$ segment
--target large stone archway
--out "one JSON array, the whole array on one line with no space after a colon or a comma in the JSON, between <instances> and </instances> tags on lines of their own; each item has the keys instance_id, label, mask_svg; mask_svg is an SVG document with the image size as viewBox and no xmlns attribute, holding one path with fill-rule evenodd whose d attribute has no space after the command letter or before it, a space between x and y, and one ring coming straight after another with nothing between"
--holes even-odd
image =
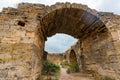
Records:
<instances>
[{"instance_id":1,"label":"large stone archway","mask_svg":"<svg viewBox=\"0 0 120 80\"><path fill-rule=\"evenodd\" d=\"M119 58L120 54L119 47L120 49L119 37L120 27L119 29L120 21L120 16L112 14L113 13L96 12L98 11L89 8L85 5L78 4L72 3L74 4L66 3L55 3L57 4L51 6L47 6L39 4L22 3L18 5L18 8L4 8L0 15L0 21L1 25L0 30L1 30L0 39L0 53L1 59L0 57L1 64L0 66L4 66L2 69L3 72L11 72L9 73L8 73L6 78L11 77L12 79L16 78L25 79L25 78L29 80L32 79L40 79L43 59L42 58L44 51L44 44L47 39L47 37L49 37L57 33L64 33L72 36L78 39L80 39L79 40L75 47L75 51L77 55L78 61L80 60L80 56L83 55L85 56L85 60L86 70L89 66L91 70L92 69L94 64L97 64L101 70L102 69L104 72L107 70L113 71L115 75L119 75ZM9 66L8 65L7 67L8 63L10 63ZM11 69L14 68L15 70ZM3 73L0 74L4 75Z\"/></svg>"}]
</instances>

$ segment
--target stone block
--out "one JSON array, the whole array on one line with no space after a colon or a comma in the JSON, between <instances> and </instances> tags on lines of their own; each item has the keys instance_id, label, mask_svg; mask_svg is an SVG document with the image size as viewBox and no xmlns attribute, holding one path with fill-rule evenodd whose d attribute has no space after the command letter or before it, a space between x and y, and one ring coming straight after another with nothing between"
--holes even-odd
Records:
<instances>
[{"instance_id":1,"label":"stone block","mask_svg":"<svg viewBox=\"0 0 120 80\"><path fill-rule=\"evenodd\" d=\"M26 37L35 37L35 32L28 32L27 30L26 35Z\"/></svg>"},{"instance_id":2,"label":"stone block","mask_svg":"<svg viewBox=\"0 0 120 80\"><path fill-rule=\"evenodd\" d=\"M34 38L25 37L23 38L22 38L20 42L23 43L33 43L34 42Z\"/></svg>"},{"instance_id":3,"label":"stone block","mask_svg":"<svg viewBox=\"0 0 120 80\"><path fill-rule=\"evenodd\" d=\"M0 25L0 29L3 29L3 25Z\"/></svg>"},{"instance_id":4,"label":"stone block","mask_svg":"<svg viewBox=\"0 0 120 80\"><path fill-rule=\"evenodd\" d=\"M25 37L25 35L26 31L24 29L23 31L19 30L13 30L12 35L14 37Z\"/></svg>"},{"instance_id":5,"label":"stone block","mask_svg":"<svg viewBox=\"0 0 120 80\"><path fill-rule=\"evenodd\" d=\"M11 37L12 33L12 32L13 31L9 30L0 29L0 37Z\"/></svg>"},{"instance_id":6,"label":"stone block","mask_svg":"<svg viewBox=\"0 0 120 80\"><path fill-rule=\"evenodd\" d=\"M10 29L10 25L6 24L3 26L3 29Z\"/></svg>"},{"instance_id":7,"label":"stone block","mask_svg":"<svg viewBox=\"0 0 120 80\"><path fill-rule=\"evenodd\" d=\"M114 40L114 47L118 54L119 52L120 54L120 40L116 40L115 42Z\"/></svg>"},{"instance_id":8,"label":"stone block","mask_svg":"<svg viewBox=\"0 0 120 80\"><path fill-rule=\"evenodd\" d=\"M35 31L35 26L33 25L27 25L24 29L28 31Z\"/></svg>"},{"instance_id":9,"label":"stone block","mask_svg":"<svg viewBox=\"0 0 120 80\"><path fill-rule=\"evenodd\" d=\"M114 51L112 50L111 51L107 51L106 53L108 57L109 56L114 54Z\"/></svg>"},{"instance_id":10,"label":"stone block","mask_svg":"<svg viewBox=\"0 0 120 80\"><path fill-rule=\"evenodd\" d=\"M4 43L19 43L21 38L19 37L5 37L1 39L1 42Z\"/></svg>"},{"instance_id":11,"label":"stone block","mask_svg":"<svg viewBox=\"0 0 120 80\"><path fill-rule=\"evenodd\" d=\"M119 38L118 32L111 32L111 34L113 38L113 40L118 40Z\"/></svg>"},{"instance_id":12,"label":"stone block","mask_svg":"<svg viewBox=\"0 0 120 80\"><path fill-rule=\"evenodd\" d=\"M117 56L115 55L111 55L108 57L110 62L112 63L116 63L117 61Z\"/></svg>"},{"instance_id":13,"label":"stone block","mask_svg":"<svg viewBox=\"0 0 120 80\"><path fill-rule=\"evenodd\" d=\"M15 26L13 25L9 28L13 30L16 29L20 29L20 26L16 25Z\"/></svg>"}]
</instances>

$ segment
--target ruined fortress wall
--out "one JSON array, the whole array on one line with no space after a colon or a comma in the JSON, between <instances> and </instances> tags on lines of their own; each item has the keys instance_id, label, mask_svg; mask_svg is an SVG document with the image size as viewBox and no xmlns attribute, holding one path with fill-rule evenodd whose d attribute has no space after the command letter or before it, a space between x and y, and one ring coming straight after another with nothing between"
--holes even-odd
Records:
<instances>
[{"instance_id":1,"label":"ruined fortress wall","mask_svg":"<svg viewBox=\"0 0 120 80\"><path fill-rule=\"evenodd\" d=\"M113 41L110 34L106 32L101 32L103 33L99 33L95 35L90 36L86 39L80 43L80 40L68 50L67 50L65 54L66 54L67 57L66 58L69 63L71 56L70 58L71 50L74 50L76 54L77 58L77 61L79 65L80 71L83 71L80 69L83 69L88 72L92 72L92 73L96 79L96 80L102 78L102 76L109 76L113 78L119 79L118 76L119 76L118 73L120 72L119 69L119 64L118 66L119 61L117 55L118 57L118 55L115 48ZM84 61L83 58L80 57L82 56L84 57ZM93 74L95 73L96 75Z\"/></svg>"},{"instance_id":2,"label":"ruined fortress wall","mask_svg":"<svg viewBox=\"0 0 120 80\"><path fill-rule=\"evenodd\" d=\"M56 53L51 54L51 53L47 55L47 60L57 65L61 65L59 64L65 60L65 58L64 60L63 54L57 54L59 53L54 54Z\"/></svg>"},{"instance_id":3,"label":"ruined fortress wall","mask_svg":"<svg viewBox=\"0 0 120 80\"><path fill-rule=\"evenodd\" d=\"M46 28L41 29L41 25L44 16L53 11L57 13L56 9L68 8L84 10L89 13L93 14L95 16L100 17L100 19L105 25L108 30L108 32L107 33L101 32L101 33L97 35L89 36L84 40L82 42L82 46L78 41L78 47L76 48L72 48L75 49L76 54L78 58L78 62L80 61L79 57L81 54L81 52L84 53L85 58L86 70L87 68L91 69L94 68L98 72L102 73L102 71L105 72L105 70L111 71L110 72L113 76L115 72L115 78L120 72L119 73L120 50L120 16L109 13L104 13L89 9L87 6L82 6L81 4L59 3L56 4L51 6L47 6L39 4L22 3L18 5L18 8L4 8L2 12L0 14L0 78L4 79L4 80L8 79L17 80L22 80L26 79L29 80L34 79L40 77L42 66L43 59L42 59L44 48L45 39L48 35L44 33L45 29ZM75 36L73 37L79 36L79 34L74 34L74 32L78 30L75 26L75 31L73 32L67 32L70 33ZM70 27L65 27L67 28L60 28L63 29L68 29L63 31L69 31L69 28ZM82 21L87 21L89 17L87 19L84 14L83 18L85 18L86 19ZM47 32L51 34L57 33L57 31L53 33ZM48 24L46 21L43 25ZM81 48L83 48L83 51L81 51ZM76 22L74 21L70 20L72 21L70 22ZM99 69L98 68L103 70L97 70ZM78 64L81 65L81 63ZM47 26L42 26L45 27Z\"/></svg>"},{"instance_id":4,"label":"ruined fortress wall","mask_svg":"<svg viewBox=\"0 0 120 80\"><path fill-rule=\"evenodd\" d=\"M9 79L12 80L21 80L30 76L31 74L32 76L33 62L32 64L34 54L33 49L33 44L35 37L35 29L37 25L36 24L35 20L31 19L27 19L29 18L20 10L15 9L11 8L5 8L1 14L0 15L0 79L5 80Z\"/></svg>"}]
</instances>

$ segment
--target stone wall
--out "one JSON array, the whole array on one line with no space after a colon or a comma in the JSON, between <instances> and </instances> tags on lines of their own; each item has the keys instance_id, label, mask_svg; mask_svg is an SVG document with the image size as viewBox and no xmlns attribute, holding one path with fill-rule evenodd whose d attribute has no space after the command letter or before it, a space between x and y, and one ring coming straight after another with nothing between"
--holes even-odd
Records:
<instances>
[{"instance_id":1,"label":"stone wall","mask_svg":"<svg viewBox=\"0 0 120 80\"><path fill-rule=\"evenodd\" d=\"M3 80L9 80L7 79L12 80L18 80L29 77L32 73L31 74L32 70L32 61L31 63L32 59L32 54L33 54L32 50L33 52L32 45L33 44L25 44L23 43L19 44L15 43L17 44L1 44L0 57L0 79ZM24 49L23 47L24 45Z\"/></svg>"},{"instance_id":2,"label":"stone wall","mask_svg":"<svg viewBox=\"0 0 120 80\"><path fill-rule=\"evenodd\" d=\"M65 60L65 58L64 60L63 54L61 54L55 53L57 54L53 53L55 54L52 53L51 55L51 53L47 55L47 60L57 65L61 65L59 64Z\"/></svg>"},{"instance_id":3,"label":"stone wall","mask_svg":"<svg viewBox=\"0 0 120 80\"><path fill-rule=\"evenodd\" d=\"M79 65L80 71L83 71L93 74L93 75L95 79L95 80L99 80L99 79L101 80L104 76L108 76L117 79L115 80L119 80L120 79L119 76L119 67L118 63L119 63L117 56L116 50L112 39L110 34L106 32L101 32L103 33L98 33L94 35L89 36L88 38L81 42L80 40L68 50L65 52L66 58L69 63L70 59L70 54L72 53L70 53L73 49L75 52L77 57L77 61ZM80 57L83 56L84 58Z\"/></svg>"},{"instance_id":4,"label":"stone wall","mask_svg":"<svg viewBox=\"0 0 120 80\"><path fill-rule=\"evenodd\" d=\"M34 47L35 33L35 29L37 25L36 22L32 21L34 19L28 19L28 17L24 15L26 13L22 13L21 10L16 9L12 8L4 8L1 14L0 15L0 79L5 80L21 80L31 78L30 76L32 76L34 71L33 72L34 65L33 67L33 63L35 59L36 54L34 54Z\"/></svg>"},{"instance_id":5,"label":"stone wall","mask_svg":"<svg viewBox=\"0 0 120 80\"><path fill-rule=\"evenodd\" d=\"M66 2L68 3L56 3L55 5L47 6L40 4L23 3L19 4L17 8L3 8L3 10L0 14L0 77L4 80L8 79L17 80L28 80L37 79L37 80L41 78L41 71L42 67L45 41L47 40L47 37L49 37L57 33L65 33L70 35L80 40L78 42L75 47L73 46L74 51L75 51L77 56L77 60L80 66L79 66L81 69L80 55L84 55L85 59L85 66L87 70L92 70L94 66L96 69L93 71L97 70L101 69L102 70L96 72L102 73L102 71L106 72L107 75L107 71L113 75L114 73L117 79L116 75L120 74L119 70L120 70L119 64L120 64L120 32L120 16L112 13L97 12L97 11L89 8L85 5L73 3L73 4Z\"/></svg>"}]
</instances>

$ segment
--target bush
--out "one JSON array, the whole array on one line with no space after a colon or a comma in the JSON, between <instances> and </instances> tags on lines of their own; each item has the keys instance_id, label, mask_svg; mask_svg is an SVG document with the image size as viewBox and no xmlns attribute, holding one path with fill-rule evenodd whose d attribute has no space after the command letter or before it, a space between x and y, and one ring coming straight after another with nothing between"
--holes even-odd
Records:
<instances>
[{"instance_id":1,"label":"bush","mask_svg":"<svg viewBox=\"0 0 120 80\"><path fill-rule=\"evenodd\" d=\"M70 68L68 68L66 72L69 74L70 72Z\"/></svg>"},{"instance_id":2,"label":"bush","mask_svg":"<svg viewBox=\"0 0 120 80\"><path fill-rule=\"evenodd\" d=\"M60 70L60 67L48 61L45 61L43 67L43 73L49 75L53 75L58 71Z\"/></svg>"},{"instance_id":3,"label":"bush","mask_svg":"<svg viewBox=\"0 0 120 80\"><path fill-rule=\"evenodd\" d=\"M77 63L73 63L69 65L69 67L66 72L69 73L70 73L73 72L71 73L75 72L79 72L79 67Z\"/></svg>"},{"instance_id":4,"label":"bush","mask_svg":"<svg viewBox=\"0 0 120 80\"><path fill-rule=\"evenodd\" d=\"M77 63L73 63L70 65L70 69L74 72L78 72L79 70L78 64Z\"/></svg>"},{"instance_id":5,"label":"bush","mask_svg":"<svg viewBox=\"0 0 120 80\"><path fill-rule=\"evenodd\" d=\"M66 61L62 62L60 64L63 68L68 66L68 62Z\"/></svg>"}]
</instances>

